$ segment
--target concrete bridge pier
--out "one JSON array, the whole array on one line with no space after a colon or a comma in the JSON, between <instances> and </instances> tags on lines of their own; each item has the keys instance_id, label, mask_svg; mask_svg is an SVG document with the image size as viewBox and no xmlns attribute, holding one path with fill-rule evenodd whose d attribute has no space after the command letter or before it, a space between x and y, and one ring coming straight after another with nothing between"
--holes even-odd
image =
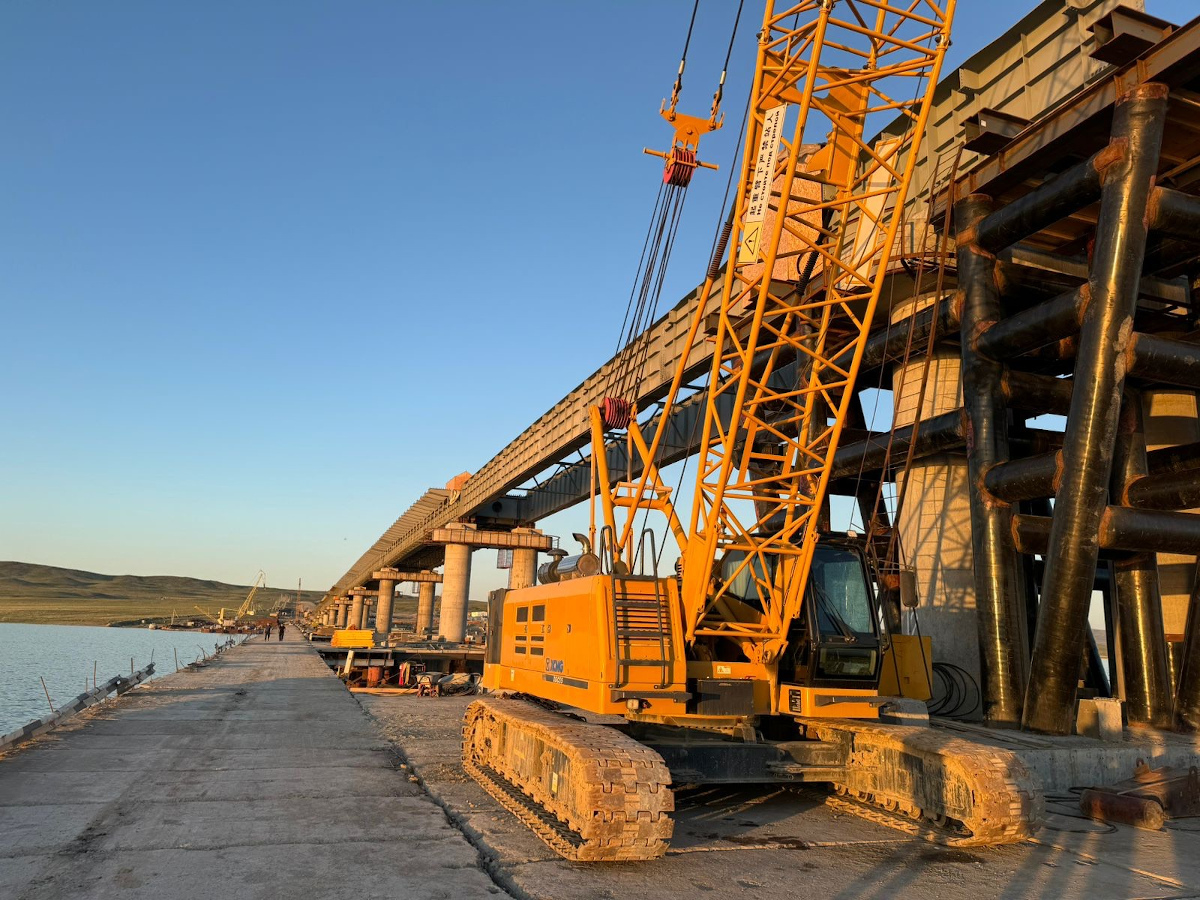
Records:
<instances>
[{"instance_id":1,"label":"concrete bridge pier","mask_svg":"<svg viewBox=\"0 0 1200 900\"><path fill-rule=\"evenodd\" d=\"M353 630L362 629L364 592L360 587L350 590L351 600L348 618L346 628Z\"/></svg>"},{"instance_id":2,"label":"concrete bridge pier","mask_svg":"<svg viewBox=\"0 0 1200 900\"><path fill-rule=\"evenodd\" d=\"M335 628L344 630L347 626L347 622L349 607L349 603L343 599L338 601L337 606Z\"/></svg>"},{"instance_id":3,"label":"concrete bridge pier","mask_svg":"<svg viewBox=\"0 0 1200 900\"><path fill-rule=\"evenodd\" d=\"M538 549L534 547L518 547L513 549L512 563L509 573L508 589L513 590L535 586L538 561ZM529 534L541 536L541 532L531 528L514 530L513 534Z\"/></svg>"},{"instance_id":4,"label":"concrete bridge pier","mask_svg":"<svg viewBox=\"0 0 1200 900\"><path fill-rule=\"evenodd\" d=\"M415 635L417 639L428 639L433 626L433 613L435 594L435 585L443 582L442 576L434 572L428 571L407 573L401 576L401 580L418 584L418 604L415 625Z\"/></svg>"},{"instance_id":5,"label":"concrete bridge pier","mask_svg":"<svg viewBox=\"0 0 1200 900\"><path fill-rule=\"evenodd\" d=\"M437 631L440 638L452 642L461 642L465 639L468 609L471 568L471 559L474 547L466 543L446 543L444 559L442 601ZM460 529L444 529L453 532Z\"/></svg>"},{"instance_id":6,"label":"concrete bridge pier","mask_svg":"<svg viewBox=\"0 0 1200 900\"><path fill-rule=\"evenodd\" d=\"M378 605L374 625L374 639L377 644L386 644L389 636L393 614L394 600L396 584L403 576L395 569L388 568L375 572L373 576L378 582Z\"/></svg>"},{"instance_id":7,"label":"concrete bridge pier","mask_svg":"<svg viewBox=\"0 0 1200 900\"><path fill-rule=\"evenodd\" d=\"M435 585L431 582L419 584L418 595L418 603L415 627L416 636L421 639L428 638L432 630L433 620L433 613L435 598Z\"/></svg>"}]
</instances>

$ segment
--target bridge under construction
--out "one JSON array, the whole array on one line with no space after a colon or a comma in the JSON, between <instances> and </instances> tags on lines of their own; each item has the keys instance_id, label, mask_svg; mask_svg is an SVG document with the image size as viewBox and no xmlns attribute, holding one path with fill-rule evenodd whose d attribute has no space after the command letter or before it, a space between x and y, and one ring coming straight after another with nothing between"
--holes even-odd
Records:
<instances>
[{"instance_id":1,"label":"bridge under construction","mask_svg":"<svg viewBox=\"0 0 1200 900\"><path fill-rule=\"evenodd\" d=\"M915 573L917 605L901 615L934 639L934 658L966 673L980 690L979 714L990 723L1061 731L1076 702L1079 661L1090 658L1089 691L1123 700L1128 722L1164 728L1200 725L1200 636L1187 629L1200 536L1200 463L1200 356L1192 282L1199 257L1200 26L1163 23L1138 10L1104 0L1092 3L1043 2L1014 28L942 80L935 94L884 295L886 308L867 339L855 387L857 399L833 463L830 493L854 499L859 526L884 537L882 573ZM330 589L318 618L359 628L377 596L377 633L390 630L390 598L399 582L419 583L418 633L460 642L465 634L471 554L484 546L512 552L511 588L534 583L538 556L553 547L537 523L592 496L588 409L602 401L620 354L600 367L474 473L419 497ZM695 454L704 396L697 386L712 365L713 336L702 332L688 345L688 326L700 306L715 315L723 285L723 272L705 295L689 293L639 337L647 362L636 391L639 408L652 410L670 388L677 360L685 360L685 391L666 419L653 413L642 428L650 436L662 428L661 465ZM1111 684L1085 625L1095 595L1102 598ZM639 477L642 461L615 438L606 446L608 469ZM441 616L434 622L435 585L441 583ZM783 366L774 376L783 384L795 374Z\"/></svg>"},{"instance_id":2,"label":"bridge under construction","mask_svg":"<svg viewBox=\"0 0 1200 900\"><path fill-rule=\"evenodd\" d=\"M1200 345L1194 290L1200 283L1200 19L1181 27L1111 0L1045 3L954 72L940 79L954 6L877 4L873 26L849 3L766 9L745 129L742 171L702 285L657 320L653 315L683 196L701 161L702 136L723 126L719 86L707 119L677 112L688 43L664 118L675 127L660 192L617 354L478 470L425 493L333 586L315 615L337 643L355 631L389 645L396 584L421 584L412 641L458 646L486 640L482 686L504 697L475 703L464 722L464 768L560 854L572 860L654 859L671 837L672 783L826 782L856 811L961 846L1016 842L1037 833L1047 791L1118 784L1084 799L1098 815L1147 819L1162 814L1160 801L1129 798L1128 778L1172 780L1200 763L1200 550ZM472 553L486 547L508 555L509 585L489 598L487 628L468 632ZM539 527L549 515L586 502L592 518L573 555ZM1041 768L1011 735L1023 731L1069 739ZM662 469L696 456L690 513ZM1123 744L1100 764L1077 736ZM678 545L674 573L660 571L662 543ZM628 774L609 784L605 760L624 760ZM583 732L576 723L589 714L618 717ZM1147 775L1134 762L1149 757L1161 767ZM918 78L911 101L895 85Z\"/></svg>"}]
</instances>

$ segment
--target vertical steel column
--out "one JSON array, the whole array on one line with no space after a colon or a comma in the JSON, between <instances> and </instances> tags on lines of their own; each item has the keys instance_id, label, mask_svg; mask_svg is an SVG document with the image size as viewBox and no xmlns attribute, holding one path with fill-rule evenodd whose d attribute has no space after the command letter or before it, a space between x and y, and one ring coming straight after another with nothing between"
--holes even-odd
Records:
<instances>
[{"instance_id":1,"label":"vertical steel column","mask_svg":"<svg viewBox=\"0 0 1200 900\"><path fill-rule=\"evenodd\" d=\"M983 711L986 722L1001 726L1016 726L1020 723L1028 669L1028 648L1024 588L1011 530L1012 506L987 494L983 479L990 468L1009 459L1007 415L1001 384L1002 366L977 352L977 338L1003 315L996 280L996 258L977 244L977 226L991 210L991 198L973 194L956 204L954 215L958 241L957 250L958 280L962 297L961 337L963 394L969 425L967 440L975 597L980 645Z\"/></svg>"},{"instance_id":2,"label":"vertical steel column","mask_svg":"<svg viewBox=\"0 0 1200 900\"><path fill-rule=\"evenodd\" d=\"M1156 554L1136 553L1117 559L1114 564L1116 599L1119 608L1118 623L1122 652L1119 660L1124 676L1126 710L1129 723L1165 728L1170 726L1172 696L1166 648ZM1127 390L1124 396L1114 449L1111 494L1114 502L1123 502L1126 485L1148 472L1140 392Z\"/></svg>"},{"instance_id":3,"label":"vertical steel column","mask_svg":"<svg viewBox=\"0 0 1200 900\"><path fill-rule=\"evenodd\" d=\"M1157 168L1168 91L1165 85L1146 83L1134 88L1115 104L1111 143L1103 155L1101 177L1103 185L1089 285L1091 299L1085 310L1080 335L1063 449L1064 473L1056 498L1046 561L1046 570L1023 719L1025 728L1055 734L1072 733L1079 669L1099 547L1098 530L1106 504L1121 393L1125 376L1125 352L1132 329L1147 234L1147 204Z\"/></svg>"},{"instance_id":4,"label":"vertical steel column","mask_svg":"<svg viewBox=\"0 0 1200 900\"><path fill-rule=\"evenodd\" d=\"M1178 732L1200 732L1200 564L1198 562L1188 608L1174 711L1174 727Z\"/></svg>"}]
</instances>

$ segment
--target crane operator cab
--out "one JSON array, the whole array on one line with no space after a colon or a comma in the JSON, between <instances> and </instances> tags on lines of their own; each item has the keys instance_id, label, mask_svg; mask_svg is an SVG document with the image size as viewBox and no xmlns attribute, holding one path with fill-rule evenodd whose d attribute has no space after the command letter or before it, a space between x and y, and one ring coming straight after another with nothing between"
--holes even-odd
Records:
<instances>
[{"instance_id":1,"label":"crane operator cab","mask_svg":"<svg viewBox=\"0 0 1200 900\"><path fill-rule=\"evenodd\" d=\"M880 617L866 559L859 543L847 535L823 535L816 546L800 613L789 627L786 651L780 657L778 671L780 684L779 712L805 716L876 717L882 654ZM722 571L730 577L741 567L726 592L750 607L762 608L761 590L778 579L778 557L767 557L765 570L761 558L743 566L744 552L731 550L722 558Z\"/></svg>"}]
</instances>

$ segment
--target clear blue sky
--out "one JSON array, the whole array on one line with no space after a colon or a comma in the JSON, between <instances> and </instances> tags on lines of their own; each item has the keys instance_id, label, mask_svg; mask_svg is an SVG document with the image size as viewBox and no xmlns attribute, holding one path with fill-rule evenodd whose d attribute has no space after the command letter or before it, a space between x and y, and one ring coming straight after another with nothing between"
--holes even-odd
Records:
<instances>
[{"instance_id":1,"label":"clear blue sky","mask_svg":"<svg viewBox=\"0 0 1200 900\"><path fill-rule=\"evenodd\" d=\"M273 586L328 587L422 490L481 464L612 353L660 169L641 149L669 138L656 108L671 86L691 5L687 0L589 3L290 2L286 3L10 2L0 7L0 298L7 341L0 363L0 557L115 573L192 575L245 583L262 567ZM750 0L726 93L730 127L704 144L704 154L724 168L694 185L663 301L675 301L701 275L748 80L759 4ZM682 106L706 112L737 4L702 1ZM997 32L996 5L962 1L952 60L961 61ZM1159 0L1149 10L1177 22L1194 14L1193 0ZM1004 6L1014 20L1034 4L1027 0Z\"/></svg>"}]
</instances>

